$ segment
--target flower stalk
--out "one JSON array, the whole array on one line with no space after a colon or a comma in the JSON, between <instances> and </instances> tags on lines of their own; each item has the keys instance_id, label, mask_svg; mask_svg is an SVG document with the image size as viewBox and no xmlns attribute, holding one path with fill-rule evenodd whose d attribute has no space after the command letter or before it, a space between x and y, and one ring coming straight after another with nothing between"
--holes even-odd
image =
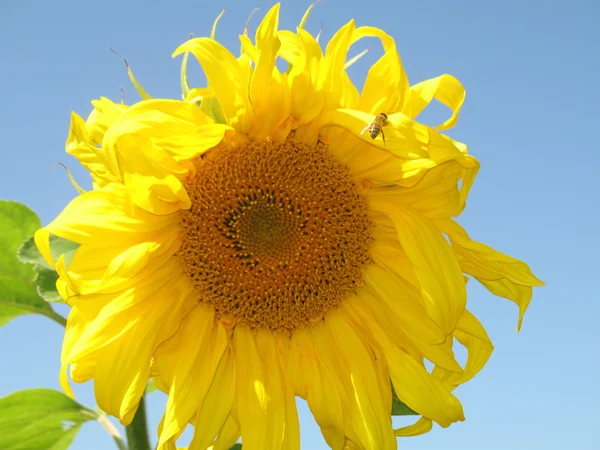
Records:
<instances>
[{"instance_id":1,"label":"flower stalk","mask_svg":"<svg viewBox=\"0 0 600 450\"><path fill-rule=\"evenodd\" d=\"M138 409L130 425L125 427L128 449L129 450L151 450L151 448L148 431L145 402L145 396L142 396Z\"/></svg>"}]
</instances>

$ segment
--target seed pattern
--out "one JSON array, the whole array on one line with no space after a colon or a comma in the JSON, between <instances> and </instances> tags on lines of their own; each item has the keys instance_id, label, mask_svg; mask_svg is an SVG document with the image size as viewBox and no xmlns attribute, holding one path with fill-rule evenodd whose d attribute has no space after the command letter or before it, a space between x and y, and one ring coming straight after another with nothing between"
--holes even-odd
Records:
<instances>
[{"instance_id":1,"label":"seed pattern","mask_svg":"<svg viewBox=\"0 0 600 450\"><path fill-rule=\"evenodd\" d=\"M362 269L370 260L368 249L371 226L367 215L365 199L358 194L346 168L334 159L324 145L310 146L294 140L289 140L282 144L254 143L240 149L225 149L212 152L199 166L194 183L186 187L193 206L182 215L184 238L180 253L187 274L196 288L202 301L213 305L218 317L226 316L255 328L265 328L285 333L320 320L329 309L337 306L362 283Z\"/></svg>"}]
</instances>

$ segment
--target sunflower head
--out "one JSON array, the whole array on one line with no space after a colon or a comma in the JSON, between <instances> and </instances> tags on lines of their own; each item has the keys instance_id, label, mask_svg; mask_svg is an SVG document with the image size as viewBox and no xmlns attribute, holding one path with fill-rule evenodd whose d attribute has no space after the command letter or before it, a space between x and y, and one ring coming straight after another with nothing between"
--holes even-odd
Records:
<instances>
[{"instance_id":1,"label":"sunflower head","mask_svg":"<svg viewBox=\"0 0 600 450\"><path fill-rule=\"evenodd\" d=\"M171 449L189 422L196 428L190 449L227 449L241 436L245 449L299 449L299 429L295 397L305 398L331 448L396 449L396 437L425 433L435 422L444 427L464 419L462 407L452 390L473 377L486 363L493 349L484 327L467 309L466 280L474 277L493 293L516 302L520 309L519 326L538 280L526 264L471 239L457 221L480 165L464 145L441 133L455 124L466 93L458 80L447 74L410 86L392 37L375 27L357 27L353 19L336 32L323 53L317 38L304 29L311 6L295 32L278 28L279 4L265 15L252 40L246 31L240 38L242 52L237 57L216 41L212 35L188 40L174 54L184 54L182 72L183 100L152 99L127 69L143 100L127 107L101 97L86 121L73 112L67 148L90 171L94 189L77 196L53 222L36 233L36 245L61 276L56 285L71 308L62 353L62 383L69 392L67 369L74 382L94 381L98 406L127 424L131 421L150 376L169 397L159 432L159 448ZM366 37L379 38L384 54L370 69L360 94L346 73L348 47ZM419 123L417 117L434 98L450 108L450 117L435 128ZM394 430L391 419L392 393L420 417L414 425ZM80 244L71 262L53 258L50 247L51 233ZM190 88L185 70L191 54L201 63L209 85ZM464 366L456 362L453 348L463 345L469 354ZM278 57L289 63L284 73L276 64Z\"/></svg>"}]
</instances>

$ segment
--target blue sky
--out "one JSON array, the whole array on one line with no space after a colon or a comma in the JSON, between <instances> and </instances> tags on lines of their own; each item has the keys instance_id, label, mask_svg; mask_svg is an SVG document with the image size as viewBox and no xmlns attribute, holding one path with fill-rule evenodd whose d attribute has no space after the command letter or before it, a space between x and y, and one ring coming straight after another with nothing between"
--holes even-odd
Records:
<instances>
[{"instance_id":1,"label":"blue sky","mask_svg":"<svg viewBox=\"0 0 600 450\"><path fill-rule=\"evenodd\" d=\"M600 251L598 167L600 149L593 133L598 129L600 2L588 1L386 1L326 0L314 9L307 28L315 34L323 21L323 43L352 16L359 25L376 25L395 38L411 82L449 72L461 80L468 91L458 126L449 133L466 144L483 165L460 220L474 238L527 262L548 285L536 291L521 332L516 334L517 307L491 295L474 282L469 284L469 306L485 325L497 349L481 374L458 391L468 420L400 443L402 449L460 448L466 450L593 449L597 445L600 357L598 255ZM121 60L108 50L109 44L127 57L139 81L153 97L180 98L179 63L169 55L191 32L206 36L223 5L218 2L186 1L158 2L105 0L101 2L6 0L0 1L0 53L3 59L0 75L0 123L1 133L0 198L22 201L35 209L46 224L76 195L62 169L50 170L56 161L65 162L82 185L89 185L86 173L63 151L71 109L86 117L91 109L90 100L104 95L118 101L122 84L127 104L138 100ZM62 327L42 317L24 316L0 329L0 397L19 389L38 387L57 388ZM236 53L240 47L237 39L252 8L260 7L251 32L272 3L229 0L216 37ZM97 424L85 425L71 448L82 450L113 448L112 441ZM349 71L354 82L360 86L369 66L382 54L378 42L363 42L351 49L350 57L372 44L372 51ZM303 449L325 449L320 433L304 405L300 404ZM295 28L309 1L283 1L280 28ZM155 431L165 398L158 392L150 397L150 426ZM76 392L82 402L93 406L92 385L78 386ZM422 119L432 124L447 111L435 106ZM190 80L197 86L205 85L200 70L194 67Z\"/></svg>"}]
</instances>

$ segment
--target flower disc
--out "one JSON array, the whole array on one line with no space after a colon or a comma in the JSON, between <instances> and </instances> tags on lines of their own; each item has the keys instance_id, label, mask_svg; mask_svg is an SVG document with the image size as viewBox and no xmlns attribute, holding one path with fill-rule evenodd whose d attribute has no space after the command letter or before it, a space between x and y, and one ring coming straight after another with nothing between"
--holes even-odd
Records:
<instances>
[{"instance_id":1,"label":"flower disc","mask_svg":"<svg viewBox=\"0 0 600 450\"><path fill-rule=\"evenodd\" d=\"M334 159L323 145L311 146L291 140L283 144L263 143L250 145L245 148L221 150L205 160L198 170L194 184L187 187L193 206L183 214L184 241L180 252L187 275L191 278L203 301L213 305L219 316L231 316L236 322L273 330L288 331L319 321L329 309L336 306L362 282L361 269L369 260L370 224L367 214L365 200L359 195L347 169Z\"/></svg>"}]
</instances>

